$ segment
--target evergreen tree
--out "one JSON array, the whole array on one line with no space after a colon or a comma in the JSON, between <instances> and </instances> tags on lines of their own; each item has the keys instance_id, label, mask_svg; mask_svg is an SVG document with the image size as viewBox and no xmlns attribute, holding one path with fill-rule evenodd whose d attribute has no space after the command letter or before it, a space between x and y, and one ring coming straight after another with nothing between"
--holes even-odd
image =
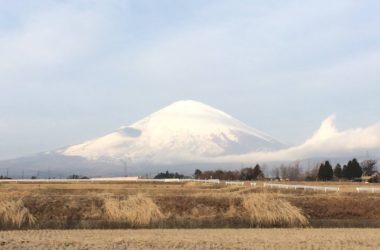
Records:
<instances>
[{"instance_id":1,"label":"evergreen tree","mask_svg":"<svg viewBox=\"0 0 380 250\"><path fill-rule=\"evenodd\" d=\"M342 169L342 177L346 179L350 179L348 177L347 165L344 165Z\"/></svg>"},{"instance_id":2,"label":"evergreen tree","mask_svg":"<svg viewBox=\"0 0 380 250\"><path fill-rule=\"evenodd\" d=\"M318 171L318 179L320 180L324 180L325 172L325 167L324 163L321 163L321 164Z\"/></svg>"},{"instance_id":3,"label":"evergreen tree","mask_svg":"<svg viewBox=\"0 0 380 250\"><path fill-rule=\"evenodd\" d=\"M350 160L347 164L346 171L345 175L346 174L345 178L350 180L353 179L353 167L352 160Z\"/></svg>"},{"instance_id":4,"label":"evergreen tree","mask_svg":"<svg viewBox=\"0 0 380 250\"><path fill-rule=\"evenodd\" d=\"M339 179L341 179L343 177L343 173L341 165L338 163L334 169L334 176Z\"/></svg>"},{"instance_id":5,"label":"evergreen tree","mask_svg":"<svg viewBox=\"0 0 380 250\"><path fill-rule=\"evenodd\" d=\"M202 171L198 169L196 169L194 173L194 177L195 179L199 179L202 173Z\"/></svg>"},{"instance_id":6,"label":"evergreen tree","mask_svg":"<svg viewBox=\"0 0 380 250\"><path fill-rule=\"evenodd\" d=\"M326 179L328 180L332 180L333 178L333 169L329 161L327 161L325 162L326 174Z\"/></svg>"},{"instance_id":7,"label":"evergreen tree","mask_svg":"<svg viewBox=\"0 0 380 250\"><path fill-rule=\"evenodd\" d=\"M362 175L362 168L361 168L359 163L358 163L357 159L354 158L353 160L349 161L347 165L346 169L347 170L343 169L343 174L346 179L350 179L351 180L355 178L361 177Z\"/></svg>"},{"instance_id":8,"label":"evergreen tree","mask_svg":"<svg viewBox=\"0 0 380 250\"><path fill-rule=\"evenodd\" d=\"M318 179L321 180L325 181L330 180L333 178L333 170L331 164L327 160L323 165L323 162L320 166L318 173Z\"/></svg>"},{"instance_id":9,"label":"evergreen tree","mask_svg":"<svg viewBox=\"0 0 380 250\"><path fill-rule=\"evenodd\" d=\"M357 159L354 158L352 161L352 168L353 178L357 178L362 176L362 169L360 165L357 160Z\"/></svg>"},{"instance_id":10,"label":"evergreen tree","mask_svg":"<svg viewBox=\"0 0 380 250\"><path fill-rule=\"evenodd\" d=\"M253 180L260 179L264 178L264 175L261 169L259 164L256 164L256 165L253 170Z\"/></svg>"}]
</instances>

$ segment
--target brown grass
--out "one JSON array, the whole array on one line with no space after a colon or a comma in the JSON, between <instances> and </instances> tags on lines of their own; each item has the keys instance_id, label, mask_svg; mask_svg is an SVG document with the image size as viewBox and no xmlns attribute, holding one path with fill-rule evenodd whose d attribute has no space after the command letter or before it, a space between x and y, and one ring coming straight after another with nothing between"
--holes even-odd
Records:
<instances>
[{"instance_id":1,"label":"brown grass","mask_svg":"<svg viewBox=\"0 0 380 250\"><path fill-rule=\"evenodd\" d=\"M288 198L292 203L294 205L298 207L311 217L317 219L358 219L356 218L379 220L380 218L380 196L371 194L360 194L354 193L349 195L335 194L323 195L325 194L317 194L311 195L305 194L293 195Z\"/></svg>"},{"instance_id":2,"label":"brown grass","mask_svg":"<svg viewBox=\"0 0 380 250\"><path fill-rule=\"evenodd\" d=\"M272 189L263 188L260 182L256 188L218 185L175 183L125 183L20 183L3 183L0 187L0 195L3 199L14 200L22 199L24 206L39 221L35 225L23 224L23 228L55 229L114 228L129 228L134 227L157 228L232 228L263 227L284 227L305 226L304 220L298 216L297 211L309 220L310 226L327 227L355 227L359 226L380 227L380 193L332 192L322 192L298 190ZM349 183L347 190L351 189L353 184ZM147 212L146 207L154 208ZM140 195L141 191L148 195ZM146 197L138 200L136 197ZM339 185L332 182L331 185Z\"/></svg>"},{"instance_id":3,"label":"brown grass","mask_svg":"<svg viewBox=\"0 0 380 250\"><path fill-rule=\"evenodd\" d=\"M15 227L20 228L23 226L33 226L36 222L36 218L31 214L27 208L26 209L23 202L21 199L16 201L15 200L3 199L5 200L0 200L0 226L3 227L7 228L11 227L11 228Z\"/></svg>"},{"instance_id":4,"label":"brown grass","mask_svg":"<svg viewBox=\"0 0 380 250\"><path fill-rule=\"evenodd\" d=\"M155 224L164 218L164 217L157 205L148 197L142 194L138 194L129 196L127 200L120 200L113 198L106 198L104 201L104 207L105 213L108 219L112 222L127 222L130 226L135 227L148 226L152 224Z\"/></svg>"},{"instance_id":5,"label":"brown grass","mask_svg":"<svg viewBox=\"0 0 380 250\"><path fill-rule=\"evenodd\" d=\"M309 225L309 220L305 217L300 209L292 205L287 201L282 199L277 195L266 193L262 193L260 194L253 194L243 197L243 206L247 211L249 215L251 226L258 227L274 227L278 226L289 227L304 227Z\"/></svg>"}]
</instances>

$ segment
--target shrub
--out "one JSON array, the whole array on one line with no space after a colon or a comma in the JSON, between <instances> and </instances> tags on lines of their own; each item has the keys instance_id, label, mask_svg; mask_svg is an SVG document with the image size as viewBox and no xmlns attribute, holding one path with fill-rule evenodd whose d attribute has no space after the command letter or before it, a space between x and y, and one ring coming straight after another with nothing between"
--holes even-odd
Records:
<instances>
[{"instance_id":1,"label":"shrub","mask_svg":"<svg viewBox=\"0 0 380 250\"><path fill-rule=\"evenodd\" d=\"M21 199L17 201L13 200L0 200L0 223L1 227L15 227L20 228L25 225L31 226L35 224L36 223L36 219L29 211L24 205L24 204Z\"/></svg>"},{"instance_id":2,"label":"shrub","mask_svg":"<svg viewBox=\"0 0 380 250\"><path fill-rule=\"evenodd\" d=\"M104 209L108 220L112 222L117 222L121 223L125 222L134 227L138 227L147 226L158 222L164 217L157 205L148 197L147 197L142 194L138 194L129 196L127 200L119 200L112 198L108 198L104 200Z\"/></svg>"},{"instance_id":3,"label":"shrub","mask_svg":"<svg viewBox=\"0 0 380 250\"><path fill-rule=\"evenodd\" d=\"M265 193L261 194L257 193L243 197L243 206L247 212L250 218L251 226L262 227L280 226L283 227L303 227L309 225L308 219L302 214L301 210L282 199L278 195Z\"/></svg>"}]
</instances>

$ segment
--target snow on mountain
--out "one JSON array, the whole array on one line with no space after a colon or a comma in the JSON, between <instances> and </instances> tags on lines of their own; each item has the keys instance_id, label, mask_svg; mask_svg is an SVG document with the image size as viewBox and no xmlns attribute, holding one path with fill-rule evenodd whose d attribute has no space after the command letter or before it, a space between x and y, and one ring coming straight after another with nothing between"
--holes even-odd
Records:
<instances>
[{"instance_id":1,"label":"snow on mountain","mask_svg":"<svg viewBox=\"0 0 380 250\"><path fill-rule=\"evenodd\" d=\"M282 143L264 133L245 124L225 113L212 107L196 101L178 101L129 126L124 126L109 134L99 138L66 148L59 152L67 156L80 156L90 160L124 160L136 162L145 162L162 164L173 163L180 163L188 161L195 161L214 157L244 154L250 152L265 152L278 150L284 147Z\"/></svg>"}]
</instances>

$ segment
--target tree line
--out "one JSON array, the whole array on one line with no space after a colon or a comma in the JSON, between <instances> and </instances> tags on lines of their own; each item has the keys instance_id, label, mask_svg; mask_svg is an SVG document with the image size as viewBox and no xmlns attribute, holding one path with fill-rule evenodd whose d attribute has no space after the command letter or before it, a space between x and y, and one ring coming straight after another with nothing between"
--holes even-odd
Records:
<instances>
[{"instance_id":1,"label":"tree line","mask_svg":"<svg viewBox=\"0 0 380 250\"><path fill-rule=\"evenodd\" d=\"M239 180L246 181L263 179L265 178L264 173L261 168L259 164L255 164L257 165L255 167L251 167L243 168L239 171L235 170L235 171L212 170L202 171L198 169L196 169L194 173L194 178L199 179L210 179L231 180Z\"/></svg>"},{"instance_id":2,"label":"tree line","mask_svg":"<svg viewBox=\"0 0 380 250\"><path fill-rule=\"evenodd\" d=\"M360 163L355 158L347 163L347 164L342 167L339 163L334 167L334 170L329 161L324 161L326 162L320 164L317 176L318 180L327 181L335 179L342 179L353 180L367 176L369 177L376 173L376 166L377 160L366 160ZM378 182L378 177L374 175L374 181ZM371 178L368 179L371 181Z\"/></svg>"},{"instance_id":3,"label":"tree line","mask_svg":"<svg viewBox=\"0 0 380 250\"><path fill-rule=\"evenodd\" d=\"M301 181L301 180L312 181L326 181L343 179L348 180L355 180L361 178L364 176L374 176L374 178L368 178L368 181L373 182L379 182L380 180L379 176L374 173L377 173L376 168L377 160L366 160L360 163L356 159L352 159L342 167L339 162L334 168L329 161L318 164L314 167L305 171L300 166L299 162L294 162L287 165L281 165L280 167L272 168L272 172L268 174L270 179ZM260 180L265 179L266 177L262 168L258 163L253 167L242 168L240 171L236 170L209 170L203 171L196 169L192 177L196 179L208 179L231 180L239 180L243 181ZM176 172L172 173L167 171L158 174L153 178L158 179L163 179L178 178L176 179L190 178Z\"/></svg>"},{"instance_id":4,"label":"tree line","mask_svg":"<svg viewBox=\"0 0 380 250\"><path fill-rule=\"evenodd\" d=\"M264 174L259 164L258 163L255 167L251 167L243 168L239 171L235 171L227 170L229 171L219 170L211 170L203 171L196 169L192 177L198 179L208 179L231 180L241 180L245 181L256 180L265 178ZM171 173L168 171L162 172L158 174L153 178L158 179L171 179L175 178L176 179L191 178L191 177L187 177L181 174L175 173Z\"/></svg>"},{"instance_id":5,"label":"tree line","mask_svg":"<svg viewBox=\"0 0 380 250\"><path fill-rule=\"evenodd\" d=\"M180 174L176 172L175 173L171 173L168 171L164 172L162 172L158 174L153 178L156 179L183 179L186 177L182 174Z\"/></svg>"}]
</instances>

